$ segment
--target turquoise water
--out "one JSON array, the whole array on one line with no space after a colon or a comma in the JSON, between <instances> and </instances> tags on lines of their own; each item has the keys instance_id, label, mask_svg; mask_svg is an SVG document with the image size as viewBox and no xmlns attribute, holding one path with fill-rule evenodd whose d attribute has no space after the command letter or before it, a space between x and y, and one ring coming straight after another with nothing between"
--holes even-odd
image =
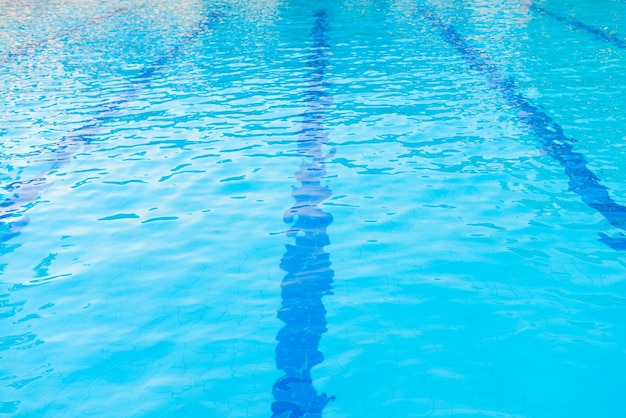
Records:
<instances>
[{"instance_id":1,"label":"turquoise water","mask_svg":"<svg viewBox=\"0 0 626 418\"><path fill-rule=\"evenodd\" d=\"M13 417L503 417L624 417L626 385L625 181L626 99L626 4L619 1L357 1L144 1L0 0L0 183L0 414Z\"/></svg>"}]
</instances>

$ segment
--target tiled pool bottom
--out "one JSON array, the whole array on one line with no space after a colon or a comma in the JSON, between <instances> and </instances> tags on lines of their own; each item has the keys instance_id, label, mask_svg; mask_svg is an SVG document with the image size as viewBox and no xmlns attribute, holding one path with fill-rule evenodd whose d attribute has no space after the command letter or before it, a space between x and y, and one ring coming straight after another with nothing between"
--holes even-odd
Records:
<instances>
[{"instance_id":1,"label":"tiled pool bottom","mask_svg":"<svg viewBox=\"0 0 626 418\"><path fill-rule=\"evenodd\" d=\"M623 222L626 199L622 145L626 136L623 29L626 6L617 2L550 1L410 2L155 2L0 1L2 106L1 113L3 202L0 223L0 413L14 417L431 417L623 417L625 322Z\"/></svg>"}]
</instances>

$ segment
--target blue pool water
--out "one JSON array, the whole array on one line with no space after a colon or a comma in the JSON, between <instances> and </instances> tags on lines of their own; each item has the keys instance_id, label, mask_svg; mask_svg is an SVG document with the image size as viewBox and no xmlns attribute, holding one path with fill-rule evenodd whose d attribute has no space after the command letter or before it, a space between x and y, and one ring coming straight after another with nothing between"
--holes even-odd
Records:
<instances>
[{"instance_id":1,"label":"blue pool water","mask_svg":"<svg viewBox=\"0 0 626 418\"><path fill-rule=\"evenodd\" d=\"M191 0L175 2L136 0L0 0L0 415L15 417L563 417L626 417L626 91L626 3L616 0L395 1Z\"/></svg>"}]
</instances>

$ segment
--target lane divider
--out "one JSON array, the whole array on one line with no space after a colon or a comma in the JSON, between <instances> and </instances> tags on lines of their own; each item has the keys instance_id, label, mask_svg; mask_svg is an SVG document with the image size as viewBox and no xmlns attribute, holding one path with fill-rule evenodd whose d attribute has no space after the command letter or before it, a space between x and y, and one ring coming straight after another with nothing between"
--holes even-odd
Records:
<instances>
[{"instance_id":1,"label":"lane divider","mask_svg":"<svg viewBox=\"0 0 626 418\"><path fill-rule=\"evenodd\" d=\"M304 159L296 176L301 185L291 191L296 203L284 214L284 221L292 224L286 234L295 239L295 245L286 245L286 250L279 267L287 273L281 282L281 295L282 301L277 317L286 324L277 334L276 365L285 374L273 384L272 418L315 416L321 417L323 408L335 397L329 397L326 393L318 394L313 385L310 369L323 361L323 354L318 350L321 337L326 331L326 311L322 301L323 296L331 293L334 273L331 267L330 255L323 248L331 243L326 230L333 220L332 215L319 208L320 204L331 196L331 189L320 184L326 175L325 161L330 155L324 155L323 146L328 140L324 127L325 113L330 103L330 97L327 91L329 83L325 76L329 53L327 16L324 10L318 10L315 14L315 23L312 31L314 43L308 64L312 69L307 79L308 89L304 96L307 104L297 142L297 151Z\"/></svg>"},{"instance_id":2,"label":"lane divider","mask_svg":"<svg viewBox=\"0 0 626 418\"><path fill-rule=\"evenodd\" d=\"M606 33L606 32L586 24L575 18L558 14L535 4L529 6L531 10L547 15L562 23L570 25L574 27L588 32L598 38L619 48L626 49L626 41L614 35Z\"/></svg>"},{"instance_id":3,"label":"lane divider","mask_svg":"<svg viewBox=\"0 0 626 418\"><path fill-rule=\"evenodd\" d=\"M543 150L562 165L569 180L569 190L579 195L587 206L597 211L612 225L622 231L626 231L626 207L615 202L609 195L609 191L589 168L583 155L573 150L575 140L566 136L562 127L543 111L534 105L518 91L515 80L511 77L503 76L495 65L491 63L487 54L479 49L470 45L452 26L444 22L432 8L419 8L421 16L439 31L443 39L461 55L472 69L484 75L490 88L500 93L508 105L518 110L517 117L524 124L540 139ZM600 241L617 250L626 250L626 236L620 231L620 236L616 238L600 232Z\"/></svg>"},{"instance_id":4,"label":"lane divider","mask_svg":"<svg viewBox=\"0 0 626 418\"><path fill-rule=\"evenodd\" d=\"M122 108L129 102L140 95L142 89L148 86L155 74L181 53L185 45L193 41L206 30L218 21L220 15L214 11L205 14L199 22L189 31L180 37L180 41L151 63L143 68L131 82L128 90L95 114L93 119L88 123L77 129L71 134L60 139L55 148L45 160L51 162L51 166L33 178L16 181L2 188L7 197L0 204L0 243L5 242L19 235L29 222L29 217L23 213L33 206L43 190L52 184L47 179L54 171L69 163L72 157L96 139L103 123L113 119L121 114Z\"/></svg>"}]
</instances>

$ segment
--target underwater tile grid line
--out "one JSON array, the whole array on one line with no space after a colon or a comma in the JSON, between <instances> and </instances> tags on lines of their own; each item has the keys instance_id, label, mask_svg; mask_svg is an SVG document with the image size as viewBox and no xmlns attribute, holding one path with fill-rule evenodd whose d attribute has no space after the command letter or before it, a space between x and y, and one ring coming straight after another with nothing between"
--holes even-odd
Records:
<instances>
[{"instance_id":1,"label":"underwater tile grid line","mask_svg":"<svg viewBox=\"0 0 626 418\"><path fill-rule=\"evenodd\" d=\"M622 171L619 125L610 132L592 114L577 127L561 113L576 101L527 87L542 65L505 66L497 51L514 58L516 45L494 45L472 33L472 7L501 7L500 2L411 2L187 1L179 7L137 0L109 4L110 11L68 19L67 27L12 46L0 58L2 84L17 83L0 117L9 117L11 128L3 130L0 219L0 414L15 417L133 416L272 417L623 417L626 411L621 395L626 391L626 296L625 269L626 193L615 180ZM165 43L117 53L146 57L142 62L104 69L111 78L91 82L103 98L75 106L55 103L58 114L94 110L77 116L61 136L62 127L32 141L19 116L27 110L45 123L50 107L37 90L38 77L70 86L79 64L59 61L61 73L12 75L31 65L46 67L44 53L51 45L77 51L88 62L93 39L106 40L110 26L126 27L163 16L180 19ZM508 1L509 14L525 17L524 25L507 28L521 45L560 62L524 31L549 38L568 35L574 44L612 54L611 68L618 72L625 67L624 40L614 31L584 22L585 1ZM146 43L160 39L166 29L143 29ZM586 144L581 128L598 134L598 145ZM480 23L499 24L503 16L482 14ZM612 109L626 108L626 99L614 92ZM580 69L566 69L581 78L594 69L581 63ZM571 87L558 74L549 81ZM576 95L597 94L580 88Z\"/></svg>"}]
</instances>

